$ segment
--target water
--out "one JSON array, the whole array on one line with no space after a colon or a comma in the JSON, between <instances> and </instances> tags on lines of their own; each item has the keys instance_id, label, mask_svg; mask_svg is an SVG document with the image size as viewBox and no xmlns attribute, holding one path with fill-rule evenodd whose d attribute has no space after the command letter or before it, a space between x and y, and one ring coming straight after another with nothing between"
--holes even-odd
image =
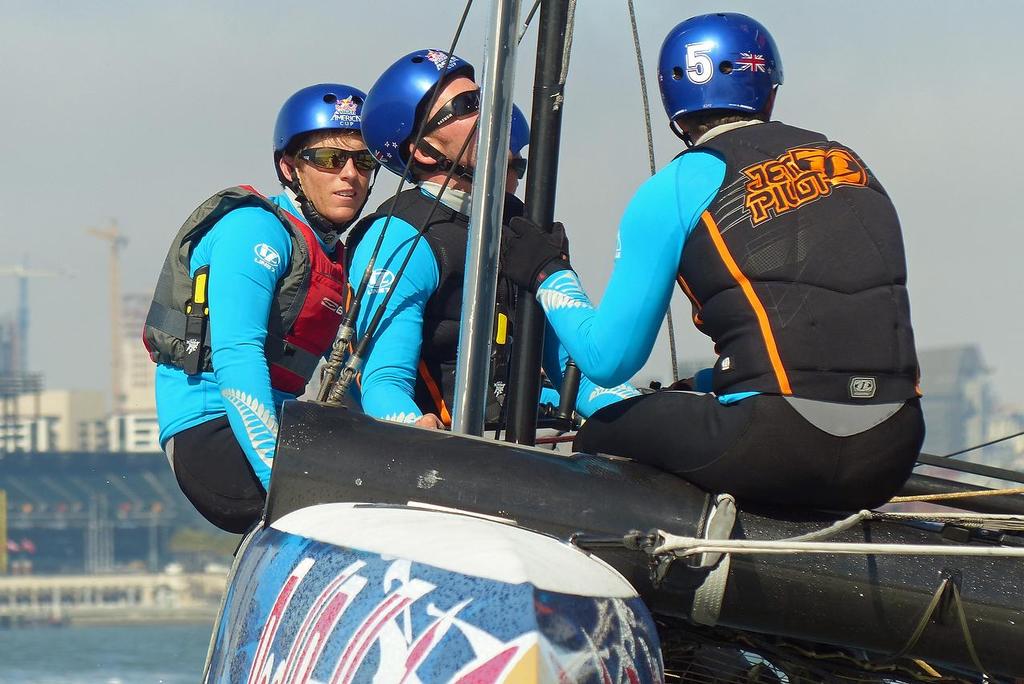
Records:
<instances>
[{"instance_id":1,"label":"water","mask_svg":"<svg viewBox=\"0 0 1024 684\"><path fill-rule=\"evenodd\" d=\"M212 624L183 625L86 626L46 627L0 630L0 684L194 684L201 680Z\"/></svg>"}]
</instances>

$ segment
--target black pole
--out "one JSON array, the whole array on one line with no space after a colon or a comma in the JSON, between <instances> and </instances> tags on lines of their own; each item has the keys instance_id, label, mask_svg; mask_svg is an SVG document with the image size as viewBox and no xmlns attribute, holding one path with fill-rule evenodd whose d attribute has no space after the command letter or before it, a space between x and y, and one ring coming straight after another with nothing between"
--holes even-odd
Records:
<instances>
[{"instance_id":1,"label":"black pole","mask_svg":"<svg viewBox=\"0 0 1024 684\"><path fill-rule=\"evenodd\" d=\"M532 109L531 134L526 192L526 217L544 227L553 221L561 128L563 87L560 83L569 0L543 0L541 5ZM530 293L520 292L517 300L511 370L507 440L516 443L533 445L535 441L542 350L545 321L543 312Z\"/></svg>"}]
</instances>

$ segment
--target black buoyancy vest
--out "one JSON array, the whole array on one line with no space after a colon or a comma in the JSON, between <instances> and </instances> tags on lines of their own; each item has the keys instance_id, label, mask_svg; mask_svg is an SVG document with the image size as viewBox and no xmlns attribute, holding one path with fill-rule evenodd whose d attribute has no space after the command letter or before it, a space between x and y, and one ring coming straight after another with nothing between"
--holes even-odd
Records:
<instances>
[{"instance_id":1,"label":"black buoyancy vest","mask_svg":"<svg viewBox=\"0 0 1024 684\"><path fill-rule=\"evenodd\" d=\"M454 395L456 359L459 338L465 265L466 261L469 217L437 202L423 236L436 259L439 275L437 288L428 300L424 311L421 351L414 400L422 412L437 414L445 424L450 424ZM492 343L490 376L491 390L484 418L489 425L499 420L504 400L511 346L511 325L514 302L513 284L499 271L496 301L495 333ZM401 219L418 230L422 230L436 200L416 187L403 192L385 202L373 213L363 218L353 229L347 241L349 255L354 254L357 245L374 222L388 216L394 204L393 216ZM503 235L510 218L523 213L523 204L512 195L507 195L503 223Z\"/></svg>"},{"instance_id":2,"label":"black buoyancy vest","mask_svg":"<svg viewBox=\"0 0 1024 684\"><path fill-rule=\"evenodd\" d=\"M694 323L714 340L717 354L713 384L716 393L755 391L847 403L893 402L917 396L918 366L910 317L905 258L900 226L894 206L875 176L852 150L817 133L773 122L730 130L691 150L715 152L727 165L722 186L689 237L682 252L679 281L694 307Z\"/></svg>"}]
</instances>

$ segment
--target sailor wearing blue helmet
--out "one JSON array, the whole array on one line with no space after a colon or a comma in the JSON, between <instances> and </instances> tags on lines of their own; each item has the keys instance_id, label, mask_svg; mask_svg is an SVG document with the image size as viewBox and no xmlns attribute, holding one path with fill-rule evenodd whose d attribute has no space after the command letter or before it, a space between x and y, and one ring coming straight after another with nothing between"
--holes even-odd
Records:
<instances>
[{"instance_id":1,"label":"sailor wearing blue helmet","mask_svg":"<svg viewBox=\"0 0 1024 684\"><path fill-rule=\"evenodd\" d=\"M510 150L508 170L506 178L506 192L514 195L519 186L519 182L525 175L527 168L527 161L522 152L523 148L530 144L530 130L528 121L525 115L517 105L513 104L510 135Z\"/></svg>"},{"instance_id":2,"label":"sailor wearing blue helmet","mask_svg":"<svg viewBox=\"0 0 1024 684\"><path fill-rule=\"evenodd\" d=\"M366 201L376 164L359 135L365 92L344 84L319 84L297 91L282 105L273 133L273 161L285 193L266 198L249 186L239 186L217 193L192 213L175 238L161 272L144 333L147 348L156 364L156 389L160 439L184 494L210 522L229 532L242 533L261 517L277 439L279 409L284 400L300 396L323 354L330 349L343 313L346 290L343 249L338 237L358 215Z\"/></svg>"},{"instance_id":3,"label":"sailor wearing blue helmet","mask_svg":"<svg viewBox=\"0 0 1024 684\"><path fill-rule=\"evenodd\" d=\"M599 382L615 383L631 376L647 361L676 282L692 304L694 324L714 341L718 361L682 387L703 392L666 391L617 403L593 416L578 434L577 448L630 457L672 471L708 490L763 504L856 509L880 505L897 492L912 470L924 435L901 230L894 206L874 174L851 149L823 135L769 120L784 72L776 43L762 24L743 14L719 13L690 18L672 29L662 45L658 79L669 123L687 148L637 190L621 221L614 269L600 306L593 306L551 234L519 218L512 222L508 276L535 293L550 323L583 372Z\"/></svg>"},{"instance_id":4,"label":"sailor wearing blue helmet","mask_svg":"<svg viewBox=\"0 0 1024 684\"><path fill-rule=\"evenodd\" d=\"M457 56L431 49L412 52L392 64L370 89L363 115L363 134L370 150L384 167L413 181L416 186L393 197L355 227L349 240L352 274L362 275L383 231L383 241L357 320L358 334L363 335L376 308L389 290L394 289L366 362L358 390L364 411L375 417L433 427L450 426L471 194L476 155L475 138L460 159L459 152L469 135L474 137L479 105L479 91L471 64ZM505 394L514 304L512 284L499 272L491 375L492 389L485 419L492 426L498 423ZM606 389L583 380L577 410L584 415L611 402L637 394L628 384ZM559 385L566 356L552 336L545 348L545 367L552 382ZM512 125L512 152L520 152L529 140L529 128L522 114ZM523 203L508 193L504 217L522 214ZM523 160L512 159L509 175L521 176ZM417 232L430 216L430 224L423 237L413 246ZM411 248L410 260L400 279L395 275ZM442 194L442 183L450 170L453 180ZM426 109L435 91L438 95L430 111ZM439 194L441 200L431 216L431 208ZM422 125L423 138L414 140ZM388 214L394 213L384 232Z\"/></svg>"}]
</instances>

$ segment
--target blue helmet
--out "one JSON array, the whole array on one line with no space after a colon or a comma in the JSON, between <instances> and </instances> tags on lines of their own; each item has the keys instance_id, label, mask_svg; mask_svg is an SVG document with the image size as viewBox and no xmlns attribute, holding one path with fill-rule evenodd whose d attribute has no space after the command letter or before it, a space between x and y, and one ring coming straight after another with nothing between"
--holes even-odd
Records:
<instances>
[{"instance_id":1,"label":"blue helmet","mask_svg":"<svg viewBox=\"0 0 1024 684\"><path fill-rule=\"evenodd\" d=\"M715 13L690 18L673 28L663 42L659 59L659 85L667 115L672 122L681 115L707 109L723 109L754 113L763 111L774 88L783 82L782 62L774 40L762 24L745 15L736 13Z\"/></svg>"},{"instance_id":2,"label":"blue helmet","mask_svg":"<svg viewBox=\"0 0 1024 684\"><path fill-rule=\"evenodd\" d=\"M434 89L439 83L447 60L448 66L445 78L457 75L474 78L473 66L455 55L450 56L443 50L425 49L409 53L395 62L381 75L370 89L363 112L362 134L369 149L382 165L401 176L408 161L408 141L416 134L420 116Z\"/></svg>"},{"instance_id":3,"label":"blue helmet","mask_svg":"<svg viewBox=\"0 0 1024 684\"><path fill-rule=\"evenodd\" d=\"M510 150L514 156L522 156L521 152L522 148L530 144L530 130L528 120L522 111L517 105L513 104L511 121L510 144Z\"/></svg>"},{"instance_id":4,"label":"blue helmet","mask_svg":"<svg viewBox=\"0 0 1024 684\"><path fill-rule=\"evenodd\" d=\"M280 171L278 162L291 143L296 137L309 132L334 129L360 131L363 106L367 96L364 92L351 86L340 84L318 84L301 89L288 98L279 111L274 130L274 156L275 168L282 183L287 183Z\"/></svg>"}]
</instances>

